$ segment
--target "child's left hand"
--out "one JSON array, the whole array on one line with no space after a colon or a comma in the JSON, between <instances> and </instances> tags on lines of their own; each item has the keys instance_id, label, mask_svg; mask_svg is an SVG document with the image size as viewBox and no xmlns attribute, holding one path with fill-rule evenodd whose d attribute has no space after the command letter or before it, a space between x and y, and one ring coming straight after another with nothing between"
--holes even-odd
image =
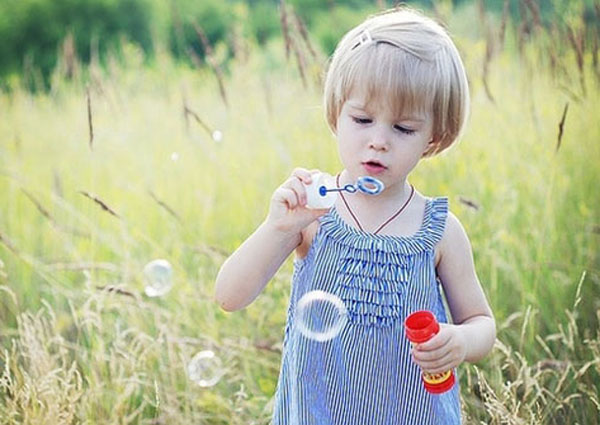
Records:
<instances>
[{"instance_id":1,"label":"child's left hand","mask_svg":"<svg viewBox=\"0 0 600 425\"><path fill-rule=\"evenodd\" d=\"M444 324L440 324L440 331L427 342L416 345L412 350L413 359L425 372L433 374L437 373L441 373L456 367L464 361L467 353L467 342L458 325Z\"/></svg>"}]
</instances>

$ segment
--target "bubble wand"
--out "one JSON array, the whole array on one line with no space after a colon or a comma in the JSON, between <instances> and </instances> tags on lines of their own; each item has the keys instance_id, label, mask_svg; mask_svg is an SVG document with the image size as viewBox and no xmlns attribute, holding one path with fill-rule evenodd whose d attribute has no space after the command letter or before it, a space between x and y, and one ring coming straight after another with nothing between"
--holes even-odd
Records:
<instances>
[{"instance_id":1,"label":"bubble wand","mask_svg":"<svg viewBox=\"0 0 600 425\"><path fill-rule=\"evenodd\" d=\"M355 184L347 184L342 187L336 187L333 177L325 173L316 173L312 175L312 180L311 184L306 185L307 195L307 208L330 208L334 204L339 192L355 193L358 191L370 195L376 195L382 192L385 187L382 181L370 176L360 176Z\"/></svg>"}]
</instances>

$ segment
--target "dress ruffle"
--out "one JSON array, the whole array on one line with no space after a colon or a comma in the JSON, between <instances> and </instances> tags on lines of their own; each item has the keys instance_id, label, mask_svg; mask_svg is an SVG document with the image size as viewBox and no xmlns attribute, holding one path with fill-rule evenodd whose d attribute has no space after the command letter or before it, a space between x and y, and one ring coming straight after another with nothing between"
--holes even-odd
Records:
<instances>
[{"instance_id":1,"label":"dress ruffle","mask_svg":"<svg viewBox=\"0 0 600 425\"><path fill-rule=\"evenodd\" d=\"M343 246L345 254L337 271L337 294L345 303L351 323L373 326L389 326L401 317L402 296L406 286L410 280L410 273L415 256L426 251L432 251L442 237L448 212L448 200L444 197L431 199L427 199L421 228L412 236L378 235L364 232L349 225L342 219L334 208L320 219L322 237L331 239L330 242Z\"/></svg>"},{"instance_id":2,"label":"dress ruffle","mask_svg":"<svg viewBox=\"0 0 600 425\"><path fill-rule=\"evenodd\" d=\"M376 251L387 254L395 254L400 253L406 255L415 254L426 251L432 250L442 237L448 212L448 201L447 197L430 198L426 199L426 203L423 221L420 229L414 234L410 236L403 236L381 235L364 232L349 225L340 217L334 206L328 213L319 219L322 231L329 237L341 244L363 251L366 260L373 258L364 251Z\"/></svg>"}]
</instances>

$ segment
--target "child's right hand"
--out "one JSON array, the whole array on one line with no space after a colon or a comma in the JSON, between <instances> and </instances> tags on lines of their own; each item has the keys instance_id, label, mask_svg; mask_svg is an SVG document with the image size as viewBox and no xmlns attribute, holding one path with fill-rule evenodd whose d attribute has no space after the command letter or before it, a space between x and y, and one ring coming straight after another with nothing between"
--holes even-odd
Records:
<instances>
[{"instance_id":1,"label":"child's right hand","mask_svg":"<svg viewBox=\"0 0 600 425\"><path fill-rule=\"evenodd\" d=\"M296 168L290 177L279 187L275 191L272 196L269 213L266 222L270 224L276 229L289 234L298 234L307 226L312 222L329 211L329 208L321 209L311 209L306 207L307 199L306 189L304 185L312 182L311 174L319 170L314 170L310 171L303 168Z\"/></svg>"}]
</instances>

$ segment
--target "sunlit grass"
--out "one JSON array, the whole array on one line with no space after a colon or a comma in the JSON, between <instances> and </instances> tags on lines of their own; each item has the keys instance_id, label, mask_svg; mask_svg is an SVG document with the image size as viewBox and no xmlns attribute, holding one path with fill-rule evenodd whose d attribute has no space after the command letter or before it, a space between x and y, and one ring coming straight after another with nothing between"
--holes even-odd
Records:
<instances>
[{"instance_id":1,"label":"sunlit grass","mask_svg":"<svg viewBox=\"0 0 600 425\"><path fill-rule=\"evenodd\" d=\"M181 69L162 56L151 69L115 65L90 82L94 137L90 150L85 85L60 81L50 93L33 95L22 89L0 95L0 347L0 416L7 423L73 423L190 423L233 424L267 423L278 374L291 268L289 261L252 306L234 314L223 313L212 300L213 281L221 261L264 219L271 193L296 166L339 171L335 142L324 121L319 88L302 85L294 68L283 60L283 46L276 43L260 52L253 50L247 62L232 62L226 82L229 108L221 101L212 72ZM466 39L459 41L471 77L472 115L463 140L447 153L419 165L411 180L425 195L446 195L470 235L480 279L495 312L499 330L497 348L483 363L460 368L466 423L597 423L600 369L598 244L600 220L598 195L600 140L598 85L591 71L587 78L587 95L578 100L555 83L540 63L522 61L507 51L493 59L489 81L495 104L486 97L480 79L485 45ZM212 349L227 366L223 379L213 388L199 388L186 378L185 366L198 350ZM168 295L154 300L143 296L142 267L153 258L167 258L173 266L175 285ZM224 133L219 143L189 115L186 126L184 103L210 128ZM570 103L561 148L556 152L558 126L566 102ZM571 91L578 93L576 69L570 58L564 58L572 75ZM109 214L81 191L95 195L119 216ZM118 288L133 295L123 295L105 288ZM460 200L472 201L478 210Z\"/></svg>"}]
</instances>

